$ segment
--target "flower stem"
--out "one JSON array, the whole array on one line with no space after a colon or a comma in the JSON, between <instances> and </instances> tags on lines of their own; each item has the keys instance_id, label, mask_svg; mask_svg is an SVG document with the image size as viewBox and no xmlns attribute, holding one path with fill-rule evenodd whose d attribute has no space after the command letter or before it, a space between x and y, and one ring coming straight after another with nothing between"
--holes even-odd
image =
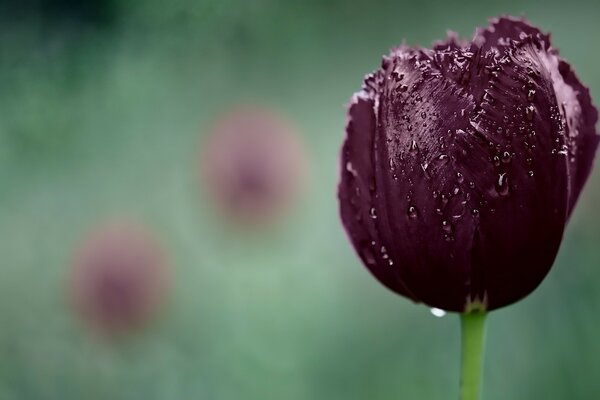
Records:
<instances>
[{"instance_id":1,"label":"flower stem","mask_svg":"<svg viewBox=\"0 0 600 400\"><path fill-rule=\"evenodd\" d=\"M460 400L477 400L480 398L484 343L486 314L485 312L474 311L472 312L461 314L462 353L461 358Z\"/></svg>"}]
</instances>

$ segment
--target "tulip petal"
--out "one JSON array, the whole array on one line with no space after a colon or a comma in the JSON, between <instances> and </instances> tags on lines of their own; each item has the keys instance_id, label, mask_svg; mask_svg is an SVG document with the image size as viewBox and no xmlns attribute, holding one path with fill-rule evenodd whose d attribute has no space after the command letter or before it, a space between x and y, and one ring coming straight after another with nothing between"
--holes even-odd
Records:
<instances>
[{"instance_id":1,"label":"tulip petal","mask_svg":"<svg viewBox=\"0 0 600 400\"><path fill-rule=\"evenodd\" d=\"M490 20L490 26L483 29L477 28L473 41L476 45L480 46L483 51L488 51L495 48L501 50L509 46L515 42L519 42L529 36L539 43L544 50L550 49L550 35L542 32L537 28L529 24L525 19L506 16Z\"/></svg>"},{"instance_id":2,"label":"tulip petal","mask_svg":"<svg viewBox=\"0 0 600 400\"><path fill-rule=\"evenodd\" d=\"M570 184L571 192L569 210L570 215L588 178L592 168L594 159L600 140L595 127L598 120L598 113L592 102L589 89L582 84L568 63L560 59L558 67L562 79L567 87L556 87L558 100L561 112L566 123L566 133L569 146L569 154Z\"/></svg>"},{"instance_id":3,"label":"tulip petal","mask_svg":"<svg viewBox=\"0 0 600 400\"><path fill-rule=\"evenodd\" d=\"M408 298L414 298L398 274L399 268L394 268L385 247L382 243L376 222L377 217L372 210L374 175L374 159L371 151L376 128L375 101L372 95L368 92L374 90L367 85L373 85L375 77L371 76L366 79L365 90L356 96L349 109L349 120L346 128L347 136L342 149L341 158L342 178L338 188L338 194L341 206L341 218L352 243L362 261L376 278L388 288Z\"/></svg>"}]
</instances>

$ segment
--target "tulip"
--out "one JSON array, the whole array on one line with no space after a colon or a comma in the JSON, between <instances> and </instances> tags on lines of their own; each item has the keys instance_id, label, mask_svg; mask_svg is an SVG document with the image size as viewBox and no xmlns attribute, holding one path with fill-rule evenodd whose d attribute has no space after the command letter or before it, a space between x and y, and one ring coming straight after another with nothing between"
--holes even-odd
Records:
<instances>
[{"instance_id":1,"label":"tulip","mask_svg":"<svg viewBox=\"0 0 600 400\"><path fill-rule=\"evenodd\" d=\"M471 356L482 334L485 312L509 305L525 297L538 286L551 268L560 245L565 227L590 172L599 140L595 127L598 116L587 89L579 80L570 66L551 45L549 36L521 19L504 17L491 21L489 28L477 30L471 42L462 42L453 34L430 49L399 47L383 58L380 68L365 77L362 89L354 95L349 108L346 136L341 153L342 169L339 196L342 222L357 253L370 272L385 286L403 296L439 309L463 313L463 362L477 364L481 358ZM463 374L463 398L477 398L478 387L466 388Z\"/></svg>"},{"instance_id":2,"label":"tulip","mask_svg":"<svg viewBox=\"0 0 600 400\"><path fill-rule=\"evenodd\" d=\"M76 249L75 258L70 276L70 286L71 298L74 308L83 321L96 332L111 337L134 331L145 325L153 318L164 301L168 282L168 272L163 251L158 241L151 232L141 225L132 221L120 221L110 221L95 228L85 238L82 244Z\"/></svg>"},{"instance_id":3,"label":"tulip","mask_svg":"<svg viewBox=\"0 0 600 400\"><path fill-rule=\"evenodd\" d=\"M202 144L201 155L201 165L204 188L218 208L227 219L240 227L255 227L267 225L279 219L290 207L302 190L306 171L306 159L303 146L291 123L272 109L249 105L234 108L219 118L210 134Z\"/></svg>"}]
</instances>

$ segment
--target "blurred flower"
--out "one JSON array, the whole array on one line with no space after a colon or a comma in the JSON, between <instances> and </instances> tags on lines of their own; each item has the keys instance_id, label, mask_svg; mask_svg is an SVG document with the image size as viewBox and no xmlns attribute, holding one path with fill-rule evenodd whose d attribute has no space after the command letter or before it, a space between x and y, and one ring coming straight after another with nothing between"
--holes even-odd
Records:
<instances>
[{"instance_id":1,"label":"blurred flower","mask_svg":"<svg viewBox=\"0 0 600 400\"><path fill-rule=\"evenodd\" d=\"M269 222L282 214L302 189L306 170L304 149L290 124L271 110L249 106L235 109L221 118L202 148L201 165L205 186L215 203L230 220L241 225L255 225Z\"/></svg>"},{"instance_id":2,"label":"blurred flower","mask_svg":"<svg viewBox=\"0 0 600 400\"><path fill-rule=\"evenodd\" d=\"M136 223L129 221L113 221L94 229L85 239L81 247L77 249L73 269L70 278L72 300L75 308L84 321L100 332L113 335L128 332L145 324L155 315L164 300L168 277L164 255L156 238L148 230Z\"/></svg>"},{"instance_id":3,"label":"blurred flower","mask_svg":"<svg viewBox=\"0 0 600 400\"><path fill-rule=\"evenodd\" d=\"M598 143L595 127L597 112L591 102L589 91L582 85L569 65L551 45L549 36L522 20L507 17L494 20L489 28L477 31L472 43L461 42L453 35L429 49L399 47L383 58L381 68L366 76L362 90L355 95L350 106L346 140L342 150L342 175L339 191L343 223L358 254L375 277L392 290L413 300L441 309L461 312L476 309L495 309L515 302L535 289L550 269L560 244L564 228L589 174Z\"/></svg>"}]
</instances>

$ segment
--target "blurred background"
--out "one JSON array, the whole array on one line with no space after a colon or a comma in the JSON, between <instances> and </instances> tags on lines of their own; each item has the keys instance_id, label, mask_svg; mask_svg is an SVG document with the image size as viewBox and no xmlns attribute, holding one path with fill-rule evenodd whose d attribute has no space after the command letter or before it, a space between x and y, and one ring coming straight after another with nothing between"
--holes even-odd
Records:
<instances>
[{"instance_id":1,"label":"blurred background","mask_svg":"<svg viewBox=\"0 0 600 400\"><path fill-rule=\"evenodd\" d=\"M365 74L379 65L381 55L404 39L410 44L428 45L451 29L467 38L490 17L502 14L523 15L553 35L554 42L600 102L600 53L593 47L600 38L598 2L530 1L375 1L175 0L2 0L0 10L0 400L19 399L444 399L455 398L458 390L459 324L457 316L434 317L424 305L416 306L384 289L362 267L340 226L336 196L338 151L344 135L345 105ZM493 313L489 319L484 399L596 399L600 397L600 246L600 171L596 168L569 226L556 265L539 289L521 303ZM241 104L263 107L288 126L295 137L301 177L282 211L265 226L239 224L219 206L202 177L202 150L218 120ZM114 218L132 219L153 238L139 240L142 253L158 242L166 258L147 262L163 271L165 293L152 301L156 309L142 326L135 325L125 336L89 323L73 305L77 253L93 254L88 233ZM133 277L133 285L149 285Z\"/></svg>"}]
</instances>

